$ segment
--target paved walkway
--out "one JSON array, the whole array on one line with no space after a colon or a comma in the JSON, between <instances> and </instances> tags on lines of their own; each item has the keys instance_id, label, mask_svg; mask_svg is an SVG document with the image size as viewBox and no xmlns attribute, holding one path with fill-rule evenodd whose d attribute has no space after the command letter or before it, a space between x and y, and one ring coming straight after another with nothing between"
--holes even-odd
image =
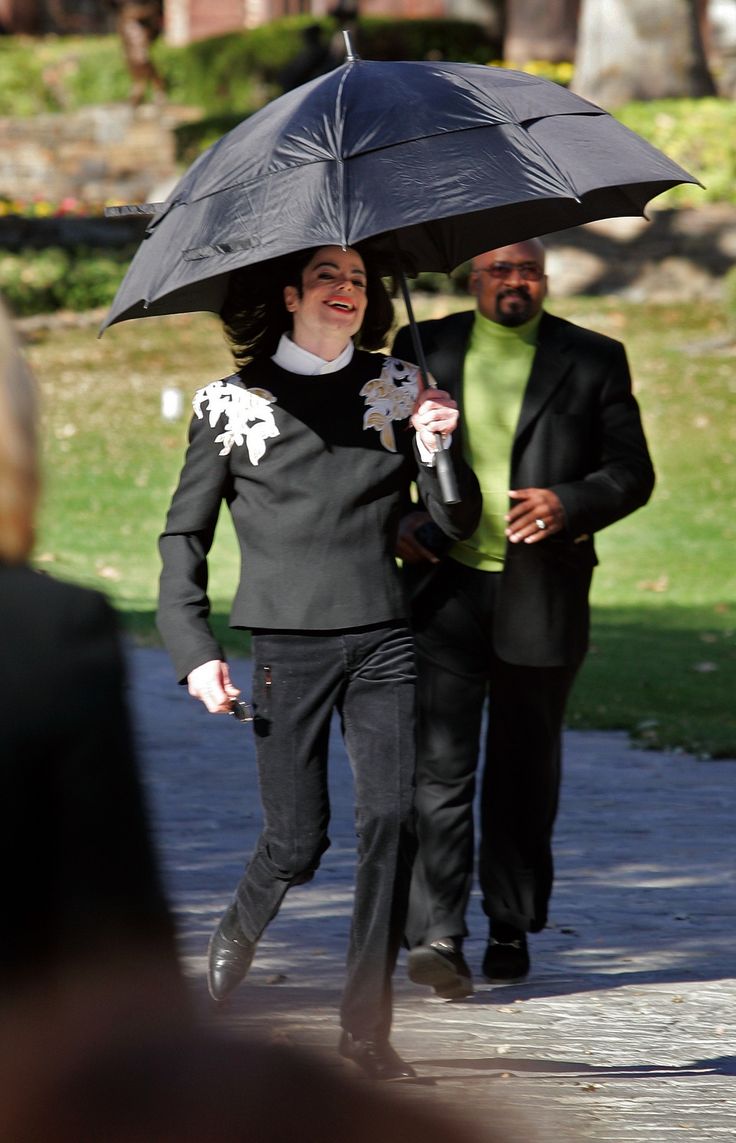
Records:
<instances>
[{"instance_id":1,"label":"paved walkway","mask_svg":"<svg viewBox=\"0 0 736 1143\"><path fill-rule=\"evenodd\" d=\"M557 873L550 927L531 941L533 972L525 984L495 988L477 981L477 995L463 1002L443 1003L406 979L403 958L397 972L394 1042L425 1082L400 1088L406 1099L434 1100L476 1124L508 1125L509 1137L527 1143L556 1140L643 1143L736 1139L736 877L734 871L736 808L736 761L700 762L688 756L631 750L623 733L571 732L566 735L566 772L556 838ZM146 779L169 892L180 926L183 959L204 1014L210 1014L203 979L207 939L230 896L260 826L252 730L230 718L211 717L175 683L164 652L133 649L131 688ZM351 904L353 845L350 772L338 733L332 744L332 845L313 884L292 891L261 942L252 971L222 1018L229 1026L314 1048L336 1066L337 1016ZM477 900L472 901L467 959L479 974L486 926ZM249 667L246 662L233 664L236 681L249 691Z\"/></svg>"}]
</instances>

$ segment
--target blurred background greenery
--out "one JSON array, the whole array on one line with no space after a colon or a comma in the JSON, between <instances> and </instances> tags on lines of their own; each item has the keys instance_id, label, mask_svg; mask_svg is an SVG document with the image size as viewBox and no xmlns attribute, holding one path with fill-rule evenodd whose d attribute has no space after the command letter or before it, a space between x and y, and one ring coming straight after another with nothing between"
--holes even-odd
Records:
<instances>
[{"instance_id":1,"label":"blurred background greenery","mask_svg":"<svg viewBox=\"0 0 736 1143\"><path fill-rule=\"evenodd\" d=\"M300 52L304 28L317 24L328 34L333 22L327 17L290 16L249 30L200 40L177 48L159 40L152 48L157 64L166 81L169 102L197 108L198 118L175 129L178 158L188 165L202 150L282 90L279 77ZM0 36L0 115L31 116L123 101L127 98L130 82L116 36L56 37L42 39ZM691 171L697 172L705 189L684 186L669 193L668 205L699 205L704 202L736 202L736 105L732 99L712 96L695 99L688 97L627 102L611 109L618 118ZM373 16L361 20L361 47L367 59L430 59L435 57L489 64L492 44L484 26L467 20L397 20ZM570 62L528 61L523 69L567 85L573 74Z\"/></svg>"},{"instance_id":2,"label":"blurred background greenery","mask_svg":"<svg viewBox=\"0 0 736 1143\"><path fill-rule=\"evenodd\" d=\"M570 726L626 729L639 744L689 750L702 757L736 757L734 700L736 585L732 559L736 532L736 248L722 250L718 292L653 302L646 295L553 298L551 309L626 342L659 478L651 505L596 538L601 562L594 579L592 648L570 701ZM101 342L94 335L136 244L114 248L87 240L37 241L32 248L4 238L0 217L0 290L17 316L28 353L43 388L45 492L35 557L40 568L106 590L120 609L130 635L148 644L157 641L153 618L158 574L157 537L180 466L186 439L186 411L178 421L164 421L161 414L161 389L178 388L186 400L199 385L232 370L216 318L191 315L114 326ZM705 188L677 187L652 205L654 210L736 210L736 104L733 59L698 56L673 43L700 0L670 0L669 16L652 43L670 48L670 66L637 75L624 47L600 21L622 16L651 28L656 12L649 0L606 0L606 6L568 0L535 7L545 20L528 20L529 0L487 0L488 22L360 16L360 52L366 59L433 59L434 57L515 66L582 91L701 178ZM161 37L153 47L155 62L165 77L169 106L189 109L172 127L180 169L229 129L283 90L284 76L303 48L305 29L316 24L324 37L335 31L330 18L307 13L176 46ZM84 107L111 107L129 99L129 79L117 35L0 36L0 117L70 116ZM243 651L245 636L227 631L227 612L237 569L237 553L229 523L221 522L211 569L213 623L226 646ZM419 318L468 306L462 283L423 275L414 294ZM0 181L0 216L99 213L102 203L69 203L63 209L39 195L19 203ZM545 39L550 18L564 9L580 13L576 28L567 27L567 49ZM619 51L617 67L607 67L591 48L584 21L595 7L600 22L594 30L601 50ZM585 43L584 65L573 59L571 29ZM505 9L507 30L501 34L490 15ZM691 253L693 276L709 250ZM606 83L613 78L628 84L609 92Z\"/></svg>"},{"instance_id":3,"label":"blurred background greenery","mask_svg":"<svg viewBox=\"0 0 736 1143\"><path fill-rule=\"evenodd\" d=\"M736 537L736 421L733 417L736 343L730 334L726 309L710 302L650 305L611 299L571 298L551 302L554 312L625 340L658 474L658 482L652 504L597 537L601 564L594 577L592 649L575 689L568 716L570 726L626 729L638 741L652 747L681 747L704 756L736 756L736 713L733 702L736 610L733 550ZM188 397L198 385L232 371L217 319L206 315L183 315L114 326L97 342L90 327L46 329L31 336L27 351L42 384L44 411L45 496L37 549L38 566L108 591L137 639L157 643L153 620L159 563L155 542L183 459L188 416L170 424L161 417L161 387L176 386ZM229 603L238 572L238 558L227 514L223 514L210 567L214 628L230 650L243 652L245 636L227 631ZM467 306L464 297L428 296L414 298L419 318Z\"/></svg>"}]
</instances>

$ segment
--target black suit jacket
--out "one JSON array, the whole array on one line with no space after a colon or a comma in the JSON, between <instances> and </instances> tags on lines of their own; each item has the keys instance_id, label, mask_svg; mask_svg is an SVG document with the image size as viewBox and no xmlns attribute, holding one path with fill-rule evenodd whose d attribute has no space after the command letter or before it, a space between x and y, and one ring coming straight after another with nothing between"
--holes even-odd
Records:
<instances>
[{"instance_id":1,"label":"black suit jacket","mask_svg":"<svg viewBox=\"0 0 736 1143\"><path fill-rule=\"evenodd\" d=\"M542 487L554 489L564 508L566 525L563 531L533 545L507 544L493 635L497 655L519 665L548 666L579 663L587 649L589 622L588 596L593 567L597 562L592 534L644 505L652 493L654 475L623 344L544 312L539 326L538 342L515 433L509 465L509 488ZM440 385L454 395L462 411L463 368L475 312L467 311L419 325L429 370ZM392 351L411 360L411 339L407 328L400 330ZM493 361L488 361L488 384L493 385Z\"/></svg>"},{"instance_id":2,"label":"black suit jacket","mask_svg":"<svg viewBox=\"0 0 736 1143\"><path fill-rule=\"evenodd\" d=\"M80 957L96 957L97 968L135 946L176 966L171 922L161 888L143 804L124 693L124 668L114 612L102 596L20 566L0 565L0 772L2 912L0 923L0 995L4 984L15 990L27 980L38 982L38 972L54 972Z\"/></svg>"}]
</instances>

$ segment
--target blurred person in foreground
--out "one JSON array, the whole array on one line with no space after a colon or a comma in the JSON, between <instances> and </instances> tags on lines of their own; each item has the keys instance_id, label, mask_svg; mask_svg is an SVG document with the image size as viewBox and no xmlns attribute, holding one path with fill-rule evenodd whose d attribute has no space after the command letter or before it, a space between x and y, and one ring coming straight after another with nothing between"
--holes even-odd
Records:
<instances>
[{"instance_id":1,"label":"blurred person in foreground","mask_svg":"<svg viewBox=\"0 0 736 1143\"><path fill-rule=\"evenodd\" d=\"M460 1117L424 1092L421 1103L385 1086L374 1087L318 1055L293 1046L239 1038L208 1028L175 1034L148 1032L147 1036L113 1041L94 1054L79 1051L77 1045L63 1039L55 1043L52 1067L40 1062L30 1077L22 1077L14 1060L4 1072L0 1106L0 1141L8 1143L213 1143L389 1143L536 1143L542 1136L498 1093L492 1126L471 1127L467 1110ZM572 1135L567 1128L557 1136L570 1142Z\"/></svg>"},{"instance_id":2,"label":"blurred person in foreground","mask_svg":"<svg viewBox=\"0 0 736 1143\"><path fill-rule=\"evenodd\" d=\"M36 390L5 311L0 307L0 716L0 860L3 908L0 923L0 1008L5 1016L17 1004L20 1018L44 1020L82 1006L91 1015L97 990L107 999L98 1019L108 1022L115 1007L124 1018L142 1017L153 994L178 1006L180 985L172 924L161 888L147 823L124 697L124 666L114 611L101 595L37 572L29 565L39 493Z\"/></svg>"},{"instance_id":3,"label":"blurred person in foreground","mask_svg":"<svg viewBox=\"0 0 736 1143\"><path fill-rule=\"evenodd\" d=\"M592 535L644 505L652 492L654 476L623 345L543 311L547 285L544 245L533 239L474 257L468 284L478 308L419 325L430 371L459 402L463 453L480 478L484 512L473 536L455 543L427 534L427 514L412 512L403 519L398 548L413 595L412 614L418 661L417 821L419 850L413 873L407 929L409 977L447 999L473 993L472 975L462 950L474 865L473 807L484 704L489 701L480 802L479 882L490 931L481 969L491 983L519 981L530 971L527 935L545 928L553 880L552 837L560 787L562 730L567 698L588 646L590 583L597 559ZM398 334L393 352L412 357L407 329Z\"/></svg>"},{"instance_id":4,"label":"blurred person in foreground","mask_svg":"<svg viewBox=\"0 0 736 1143\"><path fill-rule=\"evenodd\" d=\"M435 465L436 434L452 434L458 422L454 400L436 389L420 391L417 367L368 351L383 346L394 315L384 284L357 250L329 245L231 275L223 316L238 371L197 391L186 459L160 541L162 568L158 622L179 679L213 713L236 713L238 692L208 620L208 556L223 501L231 513L241 550L241 575L230 614L230 626L252 630L254 728L264 826L254 852L209 945L208 985L214 1000L223 1002L246 976L262 934L290 887L312 879L329 844L328 749L331 717L338 711L355 780L356 884L341 1018L340 1052L377 1080L413 1078L413 1071L391 1047L392 975L402 938L413 847L412 830L415 684L414 653L401 581L393 554L402 499L416 478L431 516L457 540L474 531L481 507L476 479L461 457L456 458L461 502L449 508L442 502Z\"/></svg>"}]
</instances>

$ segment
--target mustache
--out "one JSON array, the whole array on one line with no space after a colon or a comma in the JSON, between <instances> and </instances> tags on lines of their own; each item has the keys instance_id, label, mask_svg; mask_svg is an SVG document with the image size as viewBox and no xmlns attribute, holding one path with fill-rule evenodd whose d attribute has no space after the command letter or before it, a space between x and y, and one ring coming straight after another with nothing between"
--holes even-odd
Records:
<instances>
[{"instance_id":1,"label":"mustache","mask_svg":"<svg viewBox=\"0 0 736 1143\"><path fill-rule=\"evenodd\" d=\"M508 287L499 292L497 296L499 301L507 297L515 297L520 298L526 301L531 301L531 296L529 290L524 286L519 286L517 287Z\"/></svg>"}]
</instances>

